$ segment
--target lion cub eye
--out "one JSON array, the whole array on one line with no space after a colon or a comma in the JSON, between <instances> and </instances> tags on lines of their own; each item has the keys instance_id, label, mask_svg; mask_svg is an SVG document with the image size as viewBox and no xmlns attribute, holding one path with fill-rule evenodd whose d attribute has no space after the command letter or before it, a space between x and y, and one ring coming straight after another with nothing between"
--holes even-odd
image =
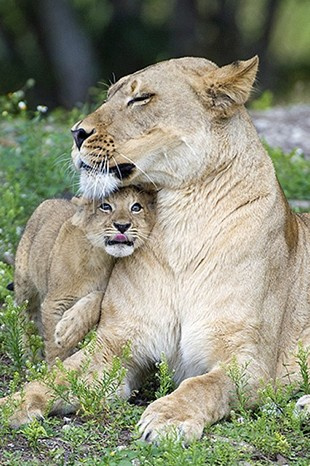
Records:
<instances>
[{"instance_id":1,"label":"lion cub eye","mask_svg":"<svg viewBox=\"0 0 310 466\"><path fill-rule=\"evenodd\" d=\"M99 209L104 212L112 212L112 207L111 205L107 203L104 203L100 205Z\"/></svg>"},{"instance_id":2,"label":"lion cub eye","mask_svg":"<svg viewBox=\"0 0 310 466\"><path fill-rule=\"evenodd\" d=\"M136 203L134 203L131 207L131 211L135 213L139 212L144 208L140 205L142 204Z\"/></svg>"},{"instance_id":3,"label":"lion cub eye","mask_svg":"<svg viewBox=\"0 0 310 466\"><path fill-rule=\"evenodd\" d=\"M134 97L129 100L127 104L127 106L131 106L134 104L139 103L140 105L144 105L148 103L154 95L155 94L150 93L146 93Z\"/></svg>"}]
</instances>

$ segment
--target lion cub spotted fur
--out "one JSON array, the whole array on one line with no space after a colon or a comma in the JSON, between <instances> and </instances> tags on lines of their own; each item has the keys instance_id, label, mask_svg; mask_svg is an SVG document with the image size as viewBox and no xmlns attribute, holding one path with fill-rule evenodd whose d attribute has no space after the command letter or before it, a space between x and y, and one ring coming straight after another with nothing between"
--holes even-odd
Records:
<instances>
[{"instance_id":1,"label":"lion cub spotted fur","mask_svg":"<svg viewBox=\"0 0 310 466\"><path fill-rule=\"evenodd\" d=\"M44 336L46 359L51 364L57 356L63 359L68 356L75 346L99 320L101 302L116 258L132 254L135 249L143 245L154 223L154 197L151 193L141 192L136 188L125 188L102 201L90 201L83 198L74 198L70 201L58 199L44 201L35 211L29 220L17 250L15 276L15 294L18 305L27 299L30 317L37 323L40 333Z\"/></svg>"}]
</instances>

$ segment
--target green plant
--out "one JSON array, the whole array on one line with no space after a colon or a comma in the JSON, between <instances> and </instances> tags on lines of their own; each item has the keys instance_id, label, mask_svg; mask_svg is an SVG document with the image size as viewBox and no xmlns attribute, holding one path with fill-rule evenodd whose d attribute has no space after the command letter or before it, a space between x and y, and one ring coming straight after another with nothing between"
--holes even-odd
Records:
<instances>
[{"instance_id":1,"label":"green plant","mask_svg":"<svg viewBox=\"0 0 310 466\"><path fill-rule=\"evenodd\" d=\"M173 372L170 371L166 356L162 352L160 362L156 364L158 371L155 375L159 382L159 386L155 393L155 398L159 398L164 396L171 392L175 387L173 379Z\"/></svg>"},{"instance_id":2,"label":"green plant","mask_svg":"<svg viewBox=\"0 0 310 466\"><path fill-rule=\"evenodd\" d=\"M42 360L43 342L33 322L28 321L26 317L27 302L20 306L15 304L12 296L7 295L5 301L0 313L0 324L3 330L0 337L1 350L8 356L12 363L10 369L12 371L16 371L22 375L28 368L28 375L41 372L40 366L45 366Z\"/></svg>"},{"instance_id":3,"label":"green plant","mask_svg":"<svg viewBox=\"0 0 310 466\"><path fill-rule=\"evenodd\" d=\"M296 355L296 359L299 366L301 375L302 377L302 381L300 387L301 391L305 394L310 394L310 369L308 365L308 362L310 354L310 347L304 348L304 347L300 341L298 344L298 350Z\"/></svg>"},{"instance_id":4,"label":"green plant","mask_svg":"<svg viewBox=\"0 0 310 466\"><path fill-rule=\"evenodd\" d=\"M249 375L247 372L250 362L247 362L240 366L235 355L229 364L223 366L228 376L234 384L234 393L235 405L232 407L243 416L249 416L248 407L250 396L248 391L249 387Z\"/></svg>"},{"instance_id":5,"label":"green plant","mask_svg":"<svg viewBox=\"0 0 310 466\"><path fill-rule=\"evenodd\" d=\"M31 421L31 422L21 429L21 432L28 441L29 445L32 447L37 449L39 446L39 440L48 436L47 432L43 425L36 419L35 419Z\"/></svg>"},{"instance_id":6,"label":"green plant","mask_svg":"<svg viewBox=\"0 0 310 466\"><path fill-rule=\"evenodd\" d=\"M1 346L2 350L10 359L15 370L22 372L25 366L25 348L24 337L25 321L23 317L26 305L20 306L15 306L12 296L7 296L3 307L0 314L0 324L3 329L1 336Z\"/></svg>"},{"instance_id":7,"label":"green plant","mask_svg":"<svg viewBox=\"0 0 310 466\"><path fill-rule=\"evenodd\" d=\"M45 384L49 386L53 391L56 399L62 400L69 405L79 405L79 413L83 416L104 417L108 415L111 403L117 396L118 389L120 390L126 375L126 370L123 365L129 356L129 347L124 347L122 356L113 358L111 366L102 370L99 374L97 371L92 372L92 381L87 380L89 376L88 372L91 361L91 356L93 348L90 349L85 361L79 371L70 369L66 369L61 361L57 361L56 366L57 370L48 373L44 380ZM56 373L60 371L63 377L64 384L56 383Z\"/></svg>"}]
</instances>

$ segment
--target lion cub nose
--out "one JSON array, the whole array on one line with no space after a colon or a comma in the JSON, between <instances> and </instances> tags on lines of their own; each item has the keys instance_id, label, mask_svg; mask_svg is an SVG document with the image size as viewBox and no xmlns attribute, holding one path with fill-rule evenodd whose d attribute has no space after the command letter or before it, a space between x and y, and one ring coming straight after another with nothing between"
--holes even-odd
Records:
<instances>
[{"instance_id":1,"label":"lion cub nose","mask_svg":"<svg viewBox=\"0 0 310 466\"><path fill-rule=\"evenodd\" d=\"M83 143L88 137L94 133L94 130L90 131L92 132L87 132L82 128L77 128L79 129L71 130L72 135L78 149L80 149Z\"/></svg>"},{"instance_id":2,"label":"lion cub nose","mask_svg":"<svg viewBox=\"0 0 310 466\"><path fill-rule=\"evenodd\" d=\"M118 230L122 233L123 233L127 230L128 230L131 225L131 223L116 223L114 222L113 224L117 230Z\"/></svg>"}]
</instances>

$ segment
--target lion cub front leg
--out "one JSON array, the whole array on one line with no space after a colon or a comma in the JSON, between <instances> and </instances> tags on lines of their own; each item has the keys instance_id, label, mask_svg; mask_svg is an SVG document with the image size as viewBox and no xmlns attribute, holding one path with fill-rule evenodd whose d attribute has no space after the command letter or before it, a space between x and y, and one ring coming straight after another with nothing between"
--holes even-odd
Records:
<instances>
[{"instance_id":1,"label":"lion cub front leg","mask_svg":"<svg viewBox=\"0 0 310 466\"><path fill-rule=\"evenodd\" d=\"M43 327L43 333L45 352L45 358L48 364L52 365L57 357L63 360L68 357L71 353L68 347L65 349L60 348L56 343L54 337L55 329L57 324L62 317L65 311L76 302L78 298L69 298L63 297L58 300L55 296L47 295L41 306L41 315Z\"/></svg>"},{"instance_id":2,"label":"lion cub front leg","mask_svg":"<svg viewBox=\"0 0 310 466\"><path fill-rule=\"evenodd\" d=\"M99 291L89 293L89 294L82 298L63 314L61 320L57 323L54 336L55 342L58 348L64 350L68 350L74 348L99 321L101 309L101 304L103 297L103 292Z\"/></svg>"}]
</instances>

